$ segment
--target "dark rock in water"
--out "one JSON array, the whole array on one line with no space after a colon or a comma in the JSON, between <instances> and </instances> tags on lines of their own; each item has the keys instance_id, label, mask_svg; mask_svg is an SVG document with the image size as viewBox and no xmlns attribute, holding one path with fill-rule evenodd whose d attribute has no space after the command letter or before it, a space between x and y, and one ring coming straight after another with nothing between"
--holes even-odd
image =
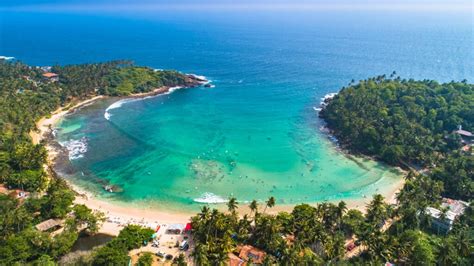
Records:
<instances>
[{"instance_id":1,"label":"dark rock in water","mask_svg":"<svg viewBox=\"0 0 474 266\"><path fill-rule=\"evenodd\" d=\"M103 187L105 191L112 193L122 192L124 190L119 187L115 185L104 185Z\"/></svg>"},{"instance_id":2,"label":"dark rock in water","mask_svg":"<svg viewBox=\"0 0 474 266\"><path fill-rule=\"evenodd\" d=\"M209 83L208 83L204 85L205 86L203 87L210 88L213 86Z\"/></svg>"}]
</instances>

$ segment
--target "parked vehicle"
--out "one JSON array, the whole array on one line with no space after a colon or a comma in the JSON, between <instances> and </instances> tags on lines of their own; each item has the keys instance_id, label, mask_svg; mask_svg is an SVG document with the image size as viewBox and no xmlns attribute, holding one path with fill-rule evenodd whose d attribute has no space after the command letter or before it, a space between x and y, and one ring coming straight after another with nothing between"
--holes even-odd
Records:
<instances>
[{"instance_id":1,"label":"parked vehicle","mask_svg":"<svg viewBox=\"0 0 474 266\"><path fill-rule=\"evenodd\" d=\"M185 251L189 249L189 245L187 240L184 240L184 242L183 240L179 246L179 249L183 251Z\"/></svg>"},{"instance_id":2,"label":"parked vehicle","mask_svg":"<svg viewBox=\"0 0 474 266\"><path fill-rule=\"evenodd\" d=\"M161 257L159 258L164 258L166 254L164 252L160 251L159 250L156 254L156 256Z\"/></svg>"}]
</instances>

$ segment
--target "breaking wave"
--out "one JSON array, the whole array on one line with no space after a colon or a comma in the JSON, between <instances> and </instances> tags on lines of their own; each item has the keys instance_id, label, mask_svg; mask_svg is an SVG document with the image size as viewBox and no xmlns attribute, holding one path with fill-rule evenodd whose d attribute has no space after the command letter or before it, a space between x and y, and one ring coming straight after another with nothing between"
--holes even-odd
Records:
<instances>
[{"instance_id":1,"label":"breaking wave","mask_svg":"<svg viewBox=\"0 0 474 266\"><path fill-rule=\"evenodd\" d=\"M87 151L87 138L85 137L80 138L82 139L76 140L68 140L70 141L61 142L60 145L64 147L68 150L69 160L73 160L78 159L84 157L84 155Z\"/></svg>"},{"instance_id":2,"label":"breaking wave","mask_svg":"<svg viewBox=\"0 0 474 266\"><path fill-rule=\"evenodd\" d=\"M160 94L147 96L142 98L133 98L123 99L116 102L107 107L104 113L104 118L109 121L112 116L110 112L110 110L116 109L122 107L124 104L141 100L153 98L158 96L165 95L169 94L179 89L183 88L185 88L181 86L178 86L174 87L170 87L167 92Z\"/></svg>"},{"instance_id":3,"label":"breaking wave","mask_svg":"<svg viewBox=\"0 0 474 266\"><path fill-rule=\"evenodd\" d=\"M201 197L197 198L194 199L194 202L201 203L213 204L226 203L228 200L220 196L214 194L210 192L206 192L202 194Z\"/></svg>"},{"instance_id":4,"label":"breaking wave","mask_svg":"<svg viewBox=\"0 0 474 266\"><path fill-rule=\"evenodd\" d=\"M112 114L108 111L119 108L124 104L130 102L132 102L140 100L141 99L136 98L132 98L130 99L123 99L116 102L115 102L108 107L106 109L104 114L104 118L109 121L112 116Z\"/></svg>"},{"instance_id":5,"label":"breaking wave","mask_svg":"<svg viewBox=\"0 0 474 266\"><path fill-rule=\"evenodd\" d=\"M11 60L15 59L15 57L1 56L0 55L0 60Z\"/></svg>"}]
</instances>

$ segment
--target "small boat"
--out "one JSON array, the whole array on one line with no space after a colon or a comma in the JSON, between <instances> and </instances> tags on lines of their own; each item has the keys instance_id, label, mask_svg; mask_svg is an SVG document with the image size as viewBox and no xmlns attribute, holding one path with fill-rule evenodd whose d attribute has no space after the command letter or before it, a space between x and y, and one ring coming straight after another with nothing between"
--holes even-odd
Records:
<instances>
[{"instance_id":1,"label":"small boat","mask_svg":"<svg viewBox=\"0 0 474 266\"><path fill-rule=\"evenodd\" d=\"M313 111L314 110L317 112L321 111L323 109L321 108L313 107Z\"/></svg>"}]
</instances>

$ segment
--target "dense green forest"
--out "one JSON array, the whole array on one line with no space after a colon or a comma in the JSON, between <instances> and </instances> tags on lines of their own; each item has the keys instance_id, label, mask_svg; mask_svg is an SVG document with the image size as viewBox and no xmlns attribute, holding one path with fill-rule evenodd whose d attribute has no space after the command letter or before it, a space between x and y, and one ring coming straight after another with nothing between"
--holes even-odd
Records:
<instances>
[{"instance_id":1,"label":"dense green forest","mask_svg":"<svg viewBox=\"0 0 474 266\"><path fill-rule=\"evenodd\" d=\"M266 252L262 265L323 265L332 264L381 265L387 262L403 265L470 265L474 262L473 243L474 209L472 204L466 209L464 215L457 220L453 229L446 235L440 235L433 231L431 225L431 217L424 211L427 206L437 206L440 201L442 188L439 183L424 176L418 176L412 180L407 180L407 184L398 196L399 205L388 205L381 195L374 195L372 201L367 205L365 214L358 210L352 209L348 210L344 201L338 204L322 203L315 206L304 204L295 206L291 213L281 212L274 215L265 212L275 205L275 199L270 198L262 210L258 209L258 204L254 201L250 203L251 213L240 218L237 213L238 205L236 198L231 198L228 203L228 213L205 207L192 220L195 248L193 252L193 258L196 265L223 265L228 259L228 253L236 252L238 245L251 245ZM347 244L355 239L356 254L347 253Z\"/></svg>"},{"instance_id":2,"label":"dense green forest","mask_svg":"<svg viewBox=\"0 0 474 266\"><path fill-rule=\"evenodd\" d=\"M13 193L10 195L0 194L0 265L11 265L15 263L31 263L37 265L48 265L69 251L80 233L94 233L103 219L103 214L93 212L85 206L73 204L75 195L61 178L52 178L54 174L44 167L46 160L46 151L43 143L34 146L28 133L36 128L35 122L43 116L47 116L56 109L96 95L120 96L149 91L164 86L193 86L197 84L195 80L175 71L156 71L149 68L135 66L127 61L117 61L104 63L61 66L53 66L50 70L29 66L19 62L8 62L0 59L0 184ZM64 230L59 234L52 236L47 232L36 230L34 225L49 219L65 220ZM122 258L127 257L127 244L119 243L120 238L112 243L114 252L122 252ZM18 198L13 192L16 188L30 193L28 199ZM43 76L47 72L52 72L58 75L58 81L52 80ZM100 264L100 258L107 250L97 252L95 264ZM140 238L133 241L140 243ZM136 227L131 229L139 231Z\"/></svg>"},{"instance_id":3,"label":"dense green forest","mask_svg":"<svg viewBox=\"0 0 474 266\"><path fill-rule=\"evenodd\" d=\"M453 133L461 125L463 130L474 131L474 85L463 82L453 82L442 84L429 80L422 81L395 79L388 79L383 76L361 81L357 84L351 84L330 100L320 114L339 141L342 146L353 152L373 156L394 165L408 166L417 166L429 169L430 178L444 182L445 189L443 193L447 196L467 200L472 200L474 187L474 157L470 151L460 151L463 144L460 135ZM474 141L473 137L466 141Z\"/></svg>"}]
</instances>

